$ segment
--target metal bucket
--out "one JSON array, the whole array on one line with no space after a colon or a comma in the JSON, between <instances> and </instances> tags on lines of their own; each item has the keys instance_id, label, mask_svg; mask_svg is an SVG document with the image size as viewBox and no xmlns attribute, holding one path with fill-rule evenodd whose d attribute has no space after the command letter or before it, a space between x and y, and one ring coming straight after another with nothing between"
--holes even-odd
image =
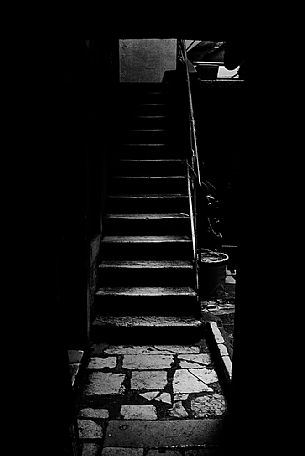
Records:
<instances>
[{"instance_id":1,"label":"metal bucket","mask_svg":"<svg viewBox=\"0 0 305 456\"><path fill-rule=\"evenodd\" d=\"M207 249L201 249L200 260L200 279L199 283L200 287L200 298L204 300L215 299L224 297L225 287L226 271L226 267L229 257L228 255L222 252L214 251Z\"/></svg>"}]
</instances>

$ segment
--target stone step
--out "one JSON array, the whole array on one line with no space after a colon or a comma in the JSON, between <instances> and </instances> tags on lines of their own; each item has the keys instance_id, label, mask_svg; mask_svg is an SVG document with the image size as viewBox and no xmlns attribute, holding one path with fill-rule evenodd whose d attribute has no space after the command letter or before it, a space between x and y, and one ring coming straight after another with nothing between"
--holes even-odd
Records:
<instances>
[{"instance_id":1,"label":"stone step","mask_svg":"<svg viewBox=\"0 0 305 456\"><path fill-rule=\"evenodd\" d=\"M119 268L124 269L132 269L141 270L143 269L151 271L152 270L161 270L163 271L169 269L178 270L179 269L185 270L187 269L192 270L193 266L192 262L188 261L181 261L177 260L173 261L167 260L158 261L146 260L141 261L135 260L131 261L117 260L109 260L107 261L102 261L99 267L103 269L115 269Z\"/></svg>"},{"instance_id":2,"label":"stone step","mask_svg":"<svg viewBox=\"0 0 305 456\"><path fill-rule=\"evenodd\" d=\"M196 294L194 290L190 287L104 287L97 290L96 295L102 297L111 297L134 298L171 298L188 297L195 298Z\"/></svg>"},{"instance_id":3,"label":"stone step","mask_svg":"<svg viewBox=\"0 0 305 456\"><path fill-rule=\"evenodd\" d=\"M134 108L134 112L135 112L139 115L164 115L168 112L170 108L168 104L167 103L155 102L144 102L137 104Z\"/></svg>"},{"instance_id":4,"label":"stone step","mask_svg":"<svg viewBox=\"0 0 305 456\"><path fill-rule=\"evenodd\" d=\"M200 320L199 315L196 318L196 308L192 316L191 313L178 316L135 315L131 315L127 313L104 315L97 315L92 324L92 335L93 341L97 342L101 341L106 342L129 344L127 343L146 344L165 343L173 344L178 343L180 344L184 342L189 344L196 343L202 336L205 330L205 324Z\"/></svg>"},{"instance_id":5,"label":"stone step","mask_svg":"<svg viewBox=\"0 0 305 456\"><path fill-rule=\"evenodd\" d=\"M134 213L125 213L123 214L117 213L106 214L104 218L105 226L105 233L111 233L112 235L121 234L129 234L133 235L140 234L163 234L175 232L177 234L185 233L186 234L190 233L190 219L188 214L180 213L148 213L144 214Z\"/></svg>"},{"instance_id":6,"label":"stone step","mask_svg":"<svg viewBox=\"0 0 305 456\"><path fill-rule=\"evenodd\" d=\"M208 452L209 447L219 446L223 440L224 424L224 419L189 419L191 420L155 421L148 421L132 420L124 421L124 427L121 420L109 420L105 434L104 447L139 448L183 448L184 450L191 449L196 446L201 446L200 453L195 452L192 454L214 454Z\"/></svg>"},{"instance_id":7,"label":"stone step","mask_svg":"<svg viewBox=\"0 0 305 456\"><path fill-rule=\"evenodd\" d=\"M134 129L122 130L121 133L120 138L123 143L128 142L143 143L161 143L169 141L169 129L153 128L140 129L132 128Z\"/></svg>"},{"instance_id":8,"label":"stone step","mask_svg":"<svg viewBox=\"0 0 305 456\"><path fill-rule=\"evenodd\" d=\"M164 192L165 193L171 192L182 193L187 191L187 181L186 176L180 175L173 175L171 176L113 176L113 177L110 183L110 186L112 193L150 193L148 192L154 193L158 192L160 193Z\"/></svg>"},{"instance_id":9,"label":"stone step","mask_svg":"<svg viewBox=\"0 0 305 456\"><path fill-rule=\"evenodd\" d=\"M171 175L183 175L186 171L186 161L179 159L121 159L116 163L116 168L121 175L125 174L130 175L137 176L146 175L164 176Z\"/></svg>"},{"instance_id":10,"label":"stone step","mask_svg":"<svg viewBox=\"0 0 305 456\"><path fill-rule=\"evenodd\" d=\"M103 259L126 259L130 260L135 259L167 259L192 260L192 242L190 236L166 235L157 235L155 236L105 236L101 242L101 254Z\"/></svg>"},{"instance_id":11,"label":"stone step","mask_svg":"<svg viewBox=\"0 0 305 456\"><path fill-rule=\"evenodd\" d=\"M168 93L165 86L161 84L155 83L134 83L136 84L130 83L120 83L119 90L121 100L127 100L131 103L137 100L144 100L148 99L155 100L163 99L167 97Z\"/></svg>"},{"instance_id":12,"label":"stone step","mask_svg":"<svg viewBox=\"0 0 305 456\"><path fill-rule=\"evenodd\" d=\"M103 260L98 267L98 285L101 286L125 286L139 286L140 284L143 286L174 286L178 285L182 286L186 285L195 286L194 268L192 261L183 261L177 260L173 261L167 260L158 261L148 260L144 261L136 260L131 261L115 260Z\"/></svg>"},{"instance_id":13,"label":"stone step","mask_svg":"<svg viewBox=\"0 0 305 456\"><path fill-rule=\"evenodd\" d=\"M147 128L148 127L157 128L157 127L161 128L166 126L167 127L170 121L170 120L169 116L165 114L157 115L148 115L134 114L136 115L132 116L128 119L124 118L126 123L126 120L128 125L133 125L139 127Z\"/></svg>"},{"instance_id":14,"label":"stone step","mask_svg":"<svg viewBox=\"0 0 305 456\"><path fill-rule=\"evenodd\" d=\"M185 151L181 150L177 147L173 147L172 144L164 142L156 143L145 142L141 143L135 143L130 141L126 141L118 146L118 151L115 153L119 156L123 158L144 159L160 159L181 158L185 158Z\"/></svg>"},{"instance_id":15,"label":"stone step","mask_svg":"<svg viewBox=\"0 0 305 456\"><path fill-rule=\"evenodd\" d=\"M130 287L120 287L116 286L112 287L109 286L98 289L95 294L95 311L99 314L101 310L105 314L119 314L123 313L131 315L178 315L185 314L185 309L188 309L188 312L194 312L197 304L197 296L195 290L190 287Z\"/></svg>"},{"instance_id":16,"label":"stone step","mask_svg":"<svg viewBox=\"0 0 305 456\"><path fill-rule=\"evenodd\" d=\"M128 194L108 195L107 202L108 211L117 212L123 211L128 212L148 213L152 211L165 212L176 211L180 211L185 213L189 213L189 201L187 193L167 193L159 194L161 193L139 194Z\"/></svg>"}]
</instances>

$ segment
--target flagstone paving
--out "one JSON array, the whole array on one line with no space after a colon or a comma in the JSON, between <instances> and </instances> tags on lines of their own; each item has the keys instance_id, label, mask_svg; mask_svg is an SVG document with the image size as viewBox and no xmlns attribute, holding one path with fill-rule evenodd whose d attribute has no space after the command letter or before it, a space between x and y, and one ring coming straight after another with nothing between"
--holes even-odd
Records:
<instances>
[{"instance_id":1,"label":"flagstone paving","mask_svg":"<svg viewBox=\"0 0 305 456\"><path fill-rule=\"evenodd\" d=\"M213 454L199 452L202 445L207 452L219 439L223 419L227 410L226 401L219 380L216 368L205 340L201 340L196 345L160 345L150 346L93 344L86 369L84 384L80 394L78 420L82 451L82 456L104 455L109 456L153 456L161 454L165 456Z\"/></svg>"}]
</instances>

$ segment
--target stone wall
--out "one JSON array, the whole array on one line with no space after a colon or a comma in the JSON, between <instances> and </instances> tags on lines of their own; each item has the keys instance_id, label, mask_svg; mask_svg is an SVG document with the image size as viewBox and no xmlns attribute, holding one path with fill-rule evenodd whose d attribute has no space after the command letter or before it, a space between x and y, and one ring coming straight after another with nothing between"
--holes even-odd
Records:
<instances>
[{"instance_id":1,"label":"stone wall","mask_svg":"<svg viewBox=\"0 0 305 456\"><path fill-rule=\"evenodd\" d=\"M125 39L120 41L120 82L162 82L164 71L176 69L176 53L177 39Z\"/></svg>"}]
</instances>

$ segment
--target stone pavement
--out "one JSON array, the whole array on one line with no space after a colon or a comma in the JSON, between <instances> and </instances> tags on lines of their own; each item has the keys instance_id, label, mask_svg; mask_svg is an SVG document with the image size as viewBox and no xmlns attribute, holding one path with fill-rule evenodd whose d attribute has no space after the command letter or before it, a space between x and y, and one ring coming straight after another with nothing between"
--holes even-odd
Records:
<instances>
[{"instance_id":1,"label":"stone pavement","mask_svg":"<svg viewBox=\"0 0 305 456\"><path fill-rule=\"evenodd\" d=\"M224 290L222 294L216 298L202 303L202 309L203 315L208 316L208 319L216 321L227 346L229 354L232 360L233 354L234 330L235 302L236 271L237 270L226 268L226 274Z\"/></svg>"},{"instance_id":2,"label":"stone pavement","mask_svg":"<svg viewBox=\"0 0 305 456\"><path fill-rule=\"evenodd\" d=\"M152 456L161 453L169 456L180 455L216 455L221 437L223 421L227 408L226 399L206 340L204 338L194 345L123 345L93 344L86 368L84 383L79 399L78 408L78 424L83 456L108 455L131 455Z\"/></svg>"},{"instance_id":3,"label":"stone pavement","mask_svg":"<svg viewBox=\"0 0 305 456\"><path fill-rule=\"evenodd\" d=\"M90 352L82 362L82 377L77 400L78 426L82 456L155 456L161 454L167 456L217 456L221 454L221 445L227 408L226 396L223 381L225 372L227 380L231 378L232 368L231 364L234 322L235 272L227 270L226 282L224 295L220 298L203 303L203 318L206 322L206 328L201 340L192 345L110 345L106 343L92 344ZM83 356L83 351L71 350L69 354L73 382Z\"/></svg>"}]
</instances>

